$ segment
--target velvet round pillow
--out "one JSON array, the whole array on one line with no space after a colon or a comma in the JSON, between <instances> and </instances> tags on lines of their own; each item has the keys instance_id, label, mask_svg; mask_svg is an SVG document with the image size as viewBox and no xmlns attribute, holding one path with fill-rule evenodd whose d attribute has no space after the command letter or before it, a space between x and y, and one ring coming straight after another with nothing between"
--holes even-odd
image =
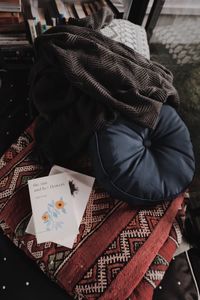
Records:
<instances>
[{"instance_id":1,"label":"velvet round pillow","mask_svg":"<svg viewBox=\"0 0 200 300\"><path fill-rule=\"evenodd\" d=\"M154 130L138 126L135 122L130 122L120 118L113 123L96 132L90 141L90 152L96 177L99 183L113 196L135 205L150 204L173 199L187 188L193 178L195 167L193 149L188 130L186 126L175 110L172 106L163 105L157 124Z\"/></svg>"}]
</instances>

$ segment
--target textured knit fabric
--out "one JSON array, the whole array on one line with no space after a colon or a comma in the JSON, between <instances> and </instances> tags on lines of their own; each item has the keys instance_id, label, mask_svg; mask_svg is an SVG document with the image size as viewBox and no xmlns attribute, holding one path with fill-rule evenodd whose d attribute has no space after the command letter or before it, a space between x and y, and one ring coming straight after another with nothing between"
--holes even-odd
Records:
<instances>
[{"instance_id":1,"label":"textured knit fabric","mask_svg":"<svg viewBox=\"0 0 200 300\"><path fill-rule=\"evenodd\" d=\"M111 23L107 26L101 29L101 33L110 38L118 42L120 42L128 46L148 59L150 59L150 51L147 38L147 35L144 27L135 24L127 20L123 19L113 19Z\"/></svg>"},{"instance_id":2,"label":"textured knit fabric","mask_svg":"<svg viewBox=\"0 0 200 300\"><path fill-rule=\"evenodd\" d=\"M106 37L99 32L92 29L78 26L67 25L53 28L37 38L35 44L37 60L32 73L31 100L40 115L38 120L36 132L36 139L41 150L51 163L57 163L62 164L79 152L86 143L92 132L98 129L108 121L115 119L116 113L121 114L126 118L133 120L143 126L154 128L162 105L165 101L176 108L179 102L177 93L172 84L172 74L164 67L148 60L128 47Z\"/></svg>"}]
</instances>

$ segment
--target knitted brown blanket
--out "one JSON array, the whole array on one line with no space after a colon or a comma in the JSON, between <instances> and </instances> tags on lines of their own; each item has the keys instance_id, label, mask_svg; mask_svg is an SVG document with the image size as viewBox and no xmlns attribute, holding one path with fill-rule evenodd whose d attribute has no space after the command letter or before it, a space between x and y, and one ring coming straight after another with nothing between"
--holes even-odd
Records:
<instances>
[{"instance_id":1,"label":"knitted brown blanket","mask_svg":"<svg viewBox=\"0 0 200 300\"><path fill-rule=\"evenodd\" d=\"M37 38L35 42L35 47L37 58L32 74L31 101L39 113L36 131L36 139L40 149L51 163L57 163L62 164L75 155L87 144L88 139L93 132L108 122L111 122L119 113L143 126L153 128L156 123L162 104L166 102L177 108L179 102L177 93L172 83L173 78L171 73L164 67L148 60L128 47L104 36L94 29L71 25L55 27Z\"/></svg>"}]
</instances>

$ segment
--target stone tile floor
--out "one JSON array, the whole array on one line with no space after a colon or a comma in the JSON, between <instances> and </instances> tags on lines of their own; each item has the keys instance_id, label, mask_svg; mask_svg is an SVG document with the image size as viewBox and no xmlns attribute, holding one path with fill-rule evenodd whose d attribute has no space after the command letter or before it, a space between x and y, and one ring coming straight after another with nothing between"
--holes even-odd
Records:
<instances>
[{"instance_id":1,"label":"stone tile floor","mask_svg":"<svg viewBox=\"0 0 200 300\"><path fill-rule=\"evenodd\" d=\"M191 39L189 35L184 44L180 37L184 30L179 27L180 31L176 33L177 27L174 27L174 30L168 31L169 28L163 27L156 31L157 36L152 38L150 46L151 59L162 64L172 71L174 78L174 84L179 93L180 99L180 107L179 112L189 129L194 148L196 163L196 178L200 180L200 26L192 29L196 31ZM200 185L197 189L200 196ZM179 41L177 37L175 37L179 35ZM158 36L158 31L159 33L159 39ZM197 30L199 34L197 35Z\"/></svg>"},{"instance_id":2,"label":"stone tile floor","mask_svg":"<svg viewBox=\"0 0 200 300\"><path fill-rule=\"evenodd\" d=\"M200 62L200 17L190 17L184 18L178 17L172 25L159 26L154 29L154 33L151 42L154 44L159 43L163 45L167 49L169 53L176 62L178 64L196 63Z\"/></svg>"}]
</instances>

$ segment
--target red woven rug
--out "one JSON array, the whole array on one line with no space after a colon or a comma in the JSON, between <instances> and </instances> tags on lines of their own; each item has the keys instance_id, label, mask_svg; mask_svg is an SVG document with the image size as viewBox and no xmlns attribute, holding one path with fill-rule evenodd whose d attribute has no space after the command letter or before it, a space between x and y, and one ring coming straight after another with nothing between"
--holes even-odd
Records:
<instances>
[{"instance_id":1,"label":"red woven rug","mask_svg":"<svg viewBox=\"0 0 200 300\"><path fill-rule=\"evenodd\" d=\"M183 195L177 198L170 204L166 202L152 208L133 210L125 203L111 197L95 183L81 224L79 234L73 248L69 249L53 243L47 243L37 244L34 236L24 232L31 214L31 209L27 185L27 180L34 177L46 175L45 171L37 161L37 155L34 149L33 125L21 135L16 143L12 145L0 160L0 225L7 236L32 259L36 262L43 272L65 289L67 293L78 299L113 299L117 300L130 299L144 300L152 298L153 290L162 279L172 257L181 238L180 228L175 218L183 200Z\"/></svg>"}]
</instances>

